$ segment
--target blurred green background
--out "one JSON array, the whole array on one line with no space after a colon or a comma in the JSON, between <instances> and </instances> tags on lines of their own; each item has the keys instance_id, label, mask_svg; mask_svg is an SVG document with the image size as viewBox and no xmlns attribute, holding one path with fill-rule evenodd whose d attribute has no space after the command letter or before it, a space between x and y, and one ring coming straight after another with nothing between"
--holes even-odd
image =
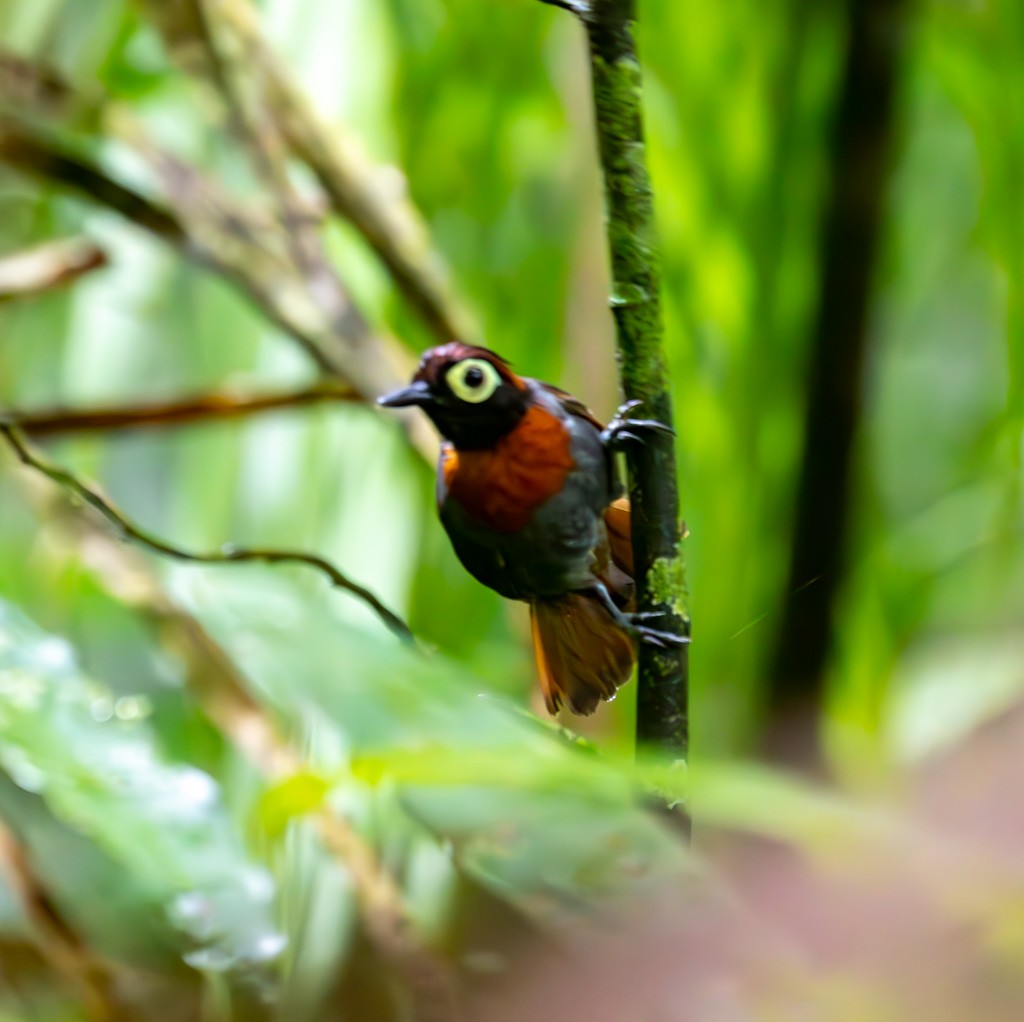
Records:
<instances>
[{"instance_id":1,"label":"blurred green background","mask_svg":"<svg viewBox=\"0 0 1024 1022\"><path fill-rule=\"evenodd\" d=\"M46 454L102 488L131 518L185 548L210 551L227 543L310 550L325 555L397 610L436 654L424 662L405 652L361 604L301 569L167 565L139 554L0 450L0 813L12 837L0 898L1 1019L139 1017L414 1018L423 974L450 960L487 973L488 925L525 931L618 891L663 883L691 868L673 835L633 803L629 748L631 685L605 713L599 757L525 715L535 683L524 615L463 573L434 518L432 469L392 419L361 403L337 403L179 428L57 437ZM863 790L947 747L1019 698L1024 682L1024 437L1024 10L1016 0L932 0L912 6L899 77L898 130L871 307L868 369L855 459L852 529L821 724L840 777ZM698 763L749 752L765 726L764 693L784 600L796 473L804 438L805 368L820 279L819 228L828 181L829 134L846 44L844 5L787 0L641 0L639 29L648 147L663 264L667 353L673 385L690 594L693 746ZM526 0L264 0L258 6L267 38L329 126L362 152L364 172L386 204L412 200L450 283L485 340L524 373L560 384L609 417L618 402L601 201L583 36L569 15ZM250 393L308 385L318 370L291 337L226 281L109 210L51 182L0 167L0 256L80 233L104 248L110 264L68 287L0 304L0 407L10 410L138 404L232 387ZM264 182L227 124L221 98L162 37L152 3L123 0L1 0L0 48L61 75L78 96L55 114L8 83L0 113L34 125L145 194L160 197L160 182L120 128L127 113L156 146L210 177L254 216L270 207ZM331 261L380 343L382 365L437 342L358 231L338 217L320 231ZM350 823L395 882L387 897L317 830L324 811ZM246 714L277 725L293 759L246 747ZM387 930L389 896L413 921L415 952ZM313 175L293 166L297 193L316 197ZM38 919L23 885L47 893Z\"/></svg>"}]
</instances>

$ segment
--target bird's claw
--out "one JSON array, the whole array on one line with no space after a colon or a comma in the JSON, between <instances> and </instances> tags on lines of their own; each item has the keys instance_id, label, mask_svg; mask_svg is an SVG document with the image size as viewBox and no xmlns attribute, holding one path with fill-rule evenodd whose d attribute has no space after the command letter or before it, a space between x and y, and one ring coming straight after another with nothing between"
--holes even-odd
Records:
<instances>
[{"instance_id":1,"label":"bird's claw","mask_svg":"<svg viewBox=\"0 0 1024 1022\"><path fill-rule=\"evenodd\" d=\"M601 440L604 445L614 448L620 448L629 443L642 443L646 441L645 433L662 433L673 437L676 433L670 426L653 419L632 418L629 414L644 403L639 399L632 399L621 406L601 434Z\"/></svg>"},{"instance_id":2,"label":"bird's claw","mask_svg":"<svg viewBox=\"0 0 1024 1022\"><path fill-rule=\"evenodd\" d=\"M668 618L673 614L668 608L660 610L637 612L626 615L639 641L649 645L664 649L677 647L690 642L690 637L673 632L653 628L641 622Z\"/></svg>"},{"instance_id":3,"label":"bird's claw","mask_svg":"<svg viewBox=\"0 0 1024 1022\"><path fill-rule=\"evenodd\" d=\"M673 612L667 608L663 608L655 610L634 612L629 615L630 619L635 622L647 621L663 619L669 616Z\"/></svg>"},{"instance_id":4,"label":"bird's claw","mask_svg":"<svg viewBox=\"0 0 1024 1022\"><path fill-rule=\"evenodd\" d=\"M662 631L641 625L635 625L637 639L645 644L662 649L669 649L676 648L689 643L691 638L671 632Z\"/></svg>"}]
</instances>

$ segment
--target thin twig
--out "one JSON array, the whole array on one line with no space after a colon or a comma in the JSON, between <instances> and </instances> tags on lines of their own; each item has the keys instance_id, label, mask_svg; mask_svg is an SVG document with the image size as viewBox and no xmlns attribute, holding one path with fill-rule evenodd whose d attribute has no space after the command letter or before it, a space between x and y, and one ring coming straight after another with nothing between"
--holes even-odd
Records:
<instances>
[{"instance_id":1,"label":"thin twig","mask_svg":"<svg viewBox=\"0 0 1024 1022\"><path fill-rule=\"evenodd\" d=\"M635 0L593 0L589 3L555 3L578 14L586 29L590 48L597 133L605 189L612 282L612 309L616 322L624 396L642 403L643 416L671 425L672 414L668 375L663 353L659 263L654 240L653 200L644 154L641 102L641 76L634 38ZM632 533L639 611L665 613L665 627L682 637L688 634L675 456L671 436L659 432L628 449ZM685 644L670 651L646 645L640 647L637 710L637 744L659 748L676 757L685 757L688 749L688 656Z\"/></svg>"},{"instance_id":2,"label":"thin twig","mask_svg":"<svg viewBox=\"0 0 1024 1022\"><path fill-rule=\"evenodd\" d=\"M405 641L413 642L413 636L407 624L389 609L369 590L350 579L326 559L317 555L300 552L269 549L235 548L229 545L217 553L199 553L183 550L149 533L129 520L101 495L70 473L39 458L24 443L13 426L0 420L0 430L23 464L36 470L75 494L102 515L126 537L154 552L182 562L208 564L247 563L257 562L272 564L294 563L310 566L325 575L335 587L346 590L365 602L391 631Z\"/></svg>"},{"instance_id":3,"label":"thin twig","mask_svg":"<svg viewBox=\"0 0 1024 1022\"><path fill-rule=\"evenodd\" d=\"M362 396L345 384L328 381L297 391L251 396L242 396L224 392L209 393L171 402L83 409L50 408L27 411L10 409L0 415L0 419L18 427L26 435L36 438L73 433L174 427L217 420L229 420L267 412L297 408L322 403L345 402L363 402Z\"/></svg>"},{"instance_id":4,"label":"thin twig","mask_svg":"<svg viewBox=\"0 0 1024 1022\"><path fill-rule=\"evenodd\" d=\"M86 274L106 266L108 261L105 251L89 239L82 236L49 241L29 249L0 257L0 302L30 297L70 284Z\"/></svg>"},{"instance_id":5,"label":"thin twig","mask_svg":"<svg viewBox=\"0 0 1024 1022\"><path fill-rule=\"evenodd\" d=\"M0 120L0 161L24 173L56 183L88 196L96 202L113 210L171 244L183 248L189 243L183 224L172 212L138 192L114 180L88 159L74 153L46 132L31 128L19 120L4 116Z\"/></svg>"}]
</instances>

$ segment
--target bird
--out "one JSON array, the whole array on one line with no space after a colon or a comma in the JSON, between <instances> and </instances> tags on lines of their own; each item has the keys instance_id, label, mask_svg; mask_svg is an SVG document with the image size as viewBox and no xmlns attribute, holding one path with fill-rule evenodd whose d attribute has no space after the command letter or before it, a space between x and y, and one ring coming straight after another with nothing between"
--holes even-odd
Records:
<instances>
[{"instance_id":1,"label":"bird","mask_svg":"<svg viewBox=\"0 0 1024 1022\"><path fill-rule=\"evenodd\" d=\"M529 603L533 644L546 708L554 716L563 705L577 715L589 715L631 677L639 641L666 648L688 641L683 637L651 627L646 621L661 614L635 614L635 586L630 531L630 511L616 467L616 452L654 432L672 433L671 428L655 420L632 417L641 401L627 402L606 427L575 397L552 385L516 373L505 359L487 348L453 341L425 351L409 385L377 399L384 408L420 407L443 437L437 468L436 498L440 519L460 562L472 576L504 597Z\"/></svg>"}]
</instances>

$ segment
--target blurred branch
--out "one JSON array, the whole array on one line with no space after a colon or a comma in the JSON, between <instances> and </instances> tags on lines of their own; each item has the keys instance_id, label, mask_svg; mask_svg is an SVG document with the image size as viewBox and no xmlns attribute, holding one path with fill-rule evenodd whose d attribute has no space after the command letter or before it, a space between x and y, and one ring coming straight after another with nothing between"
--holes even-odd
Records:
<instances>
[{"instance_id":1,"label":"blurred branch","mask_svg":"<svg viewBox=\"0 0 1024 1022\"><path fill-rule=\"evenodd\" d=\"M850 509L851 469L855 438L861 414L871 284L884 209L896 115L895 95L907 28L908 0L848 0L848 32L845 61L831 150L831 184L821 233L821 287L807 378L809 400L804 431L805 443L797 490L786 601L777 649L769 680L770 707L779 715L808 717L821 707L836 604L843 581Z\"/></svg>"},{"instance_id":2,"label":"blurred branch","mask_svg":"<svg viewBox=\"0 0 1024 1022\"><path fill-rule=\"evenodd\" d=\"M431 250L427 230L420 215L407 198L385 183L383 171L368 164L354 143L336 126L327 127L263 34L255 7L243 0L180 0L174 4L159 0L140 0L183 68L207 76L232 107L231 91L238 87L225 78L225 59L255 84L265 120L316 177L338 215L350 221L377 254L413 308L439 339L470 338L477 332L451 293L437 253ZM204 64L196 55L202 46L213 59ZM210 37L222 42L219 52L209 53Z\"/></svg>"},{"instance_id":3,"label":"blurred branch","mask_svg":"<svg viewBox=\"0 0 1024 1022\"><path fill-rule=\"evenodd\" d=\"M412 641L413 637L407 625L371 592L349 578L327 560L317 555L291 551L227 547L219 553L195 553L178 548L155 536L131 522L106 499L68 472L39 458L22 441L14 427L0 419L0 431L22 462L74 493L86 503L95 509L126 537L154 552L186 563L219 564L238 563L303 564L315 569L327 577L335 587L348 591L368 605L391 631L405 641Z\"/></svg>"},{"instance_id":4,"label":"blurred branch","mask_svg":"<svg viewBox=\"0 0 1024 1022\"><path fill-rule=\"evenodd\" d=\"M203 47L216 84L236 124L239 136L275 210L277 232L292 263L301 276L309 293L316 296L316 306L327 322L337 324L339 331L356 343L371 344L375 341L370 324L355 307L341 280L328 258L315 224L304 212L306 205L289 177L288 155L280 130L263 102L264 89L259 64L243 43L229 32L221 14L222 0L192 0Z\"/></svg>"},{"instance_id":5,"label":"blurred branch","mask_svg":"<svg viewBox=\"0 0 1024 1022\"><path fill-rule=\"evenodd\" d=\"M153 233L187 257L231 281L272 322L298 340L323 372L348 380L365 398L372 398L405 377L407 369L394 354L394 346L371 334L367 321L341 290L335 289L325 311L314 290L279 246L279 230L247 209L237 206L196 169L157 149L127 117L115 118L119 133L155 174L165 193L168 204L161 203L112 178L100 166L47 131L13 117L0 115L0 161L19 171L79 193ZM411 440L429 461L436 457L436 442L428 430L410 427ZM339 305L339 295L347 304Z\"/></svg>"},{"instance_id":6,"label":"blurred branch","mask_svg":"<svg viewBox=\"0 0 1024 1022\"><path fill-rule=\"evenodd\" d=\"M612 309L616 322L624 398L642 402L642 415L670 425L672 416L668 376L663 352L658 255L655 247L653 204L650 181L645 162L641 102L641 75L634 38L635 0L594 0L587 4L554 4L577 13L586 29L590 48L597 134L605 188L612 281ZM684 604L685 592L674 446L670 435L658 433L630 446L626 454L630 477L631 522L639 611L665 613L666 627L682 636L689 632ZM663 748L673 756L685 757L688 746L688 647L666 650L640 644L637 717L637 743Z\"/></svg>"},{"instance_id":7,"label":"blurred branch","mask_svg":"<svg viewBox=\"0 0 1024 1022\"><path fill-rule=\"evenodd\" d=\"M107 256L103 249L87 238L74 237L46 242L31 249L0 257L0 302L37 295L73 282L83 275L107 265Z\"/></svg>"},{"instance_id":8,"label":"blurred branch","mask_svg":"<svg viewBox=\"0 0 1024 1022\"><path fill-rule=\"evenodd\" d=\"M0 49L0 104L22 108L27 106L51 113L63 113L71 106L75 94L62 75L53 68L29 61L9 51Z\"/></svg>"},{"instance_id":9,"label":"blurred branch","mask_svg":"<svg viewBox=\"0 0 1024 1022\"><path fill-rule=\"evenodd\" d=\"M81 999L86 1018L94 1022L112 1022L128 1017L114 999L111 980L106 968L59 913L45 888L33 870L23 847L10 830L0 820L0 876L20 907L31 928L32 937L45 961L75 989Z\"/></svg>"},{"instance_id":10,"label":"blurred branch","mask_svg":"<svg viewBox=\"0 0 1024 1022\"><path fill-rule=\"evenodd\" d=\"M328 381L300 390L246 397L225 392L216 392L172 402L78 410L58 408L28 411L8 410L1 417L27 435L37 438L76 432L90 432L160 427L173 427L214 420L229 420L266 412L334 402L361 402L362 398L353 388L341 383Z\"/></svg>"},{"instance_id":11,"label":"blurred branch","mask_svg":"<svg viewBox=\"0 0 1024 1022\"><path fill-rule=\"evenodd\" d=\"M322 371L349 381L366 399L392 388L409 375L411 358L392 338L375 333L340 281L312 227L313 204L294 193L284 171L268 187L271 196L287 206L287 216L270 221L262 212L238 205L201 172L155 146L125 110L107 109L108 134L130 148L152 173L164 196L153 200L109 175L96 161L73 148L57 133L30 122L19 109L0 115L0 161L21 172L82 194L160 237L188 258L225 278L252 301L267 318L300 343ZM414 418L404 423L412 443L431 462L436 456L436 441L427 425ZM38 89L45 89L46 71L20 60L17 71L21 78L41 77ZM166 10L193 7L195 0L175 0ZM281 184L287 185L287 194L277 194Z\"/></svg>"},{"instance_id":12,"label":"blurred branch","mask_svg":"<svg viewBox=\"0 0 1024 1022\"><path fill-rule=\"evenodd\" d=\"M244 291L266 315L300 341L322 370L344 376L343 368L334 351L336 341L286 259L272 250L262 236L260 225L252 222L246 212L234 206L194 169L173 158L139 146L139 154L148 159L167 188L170 206L163 206L108 176L98 165L74 151L50 133L12 118L0 118L0 160L16 169L79 192L150 231L186 255L226 276Z\"/></svg>"},{"instance_id":13,"label":"blurred branch","mask_svg":"<svg viewBox=\"0 0 1024 1022\"><path fill-rule=\"evenodd\" d=\"M71 189L118 213L175 246L186 247L188 241L183 225L172 212L109 177L96 164L76 154L46 133L30 127L10 117L0 116L0 161L19 171Z\"/></svg>"}]
</instances>

